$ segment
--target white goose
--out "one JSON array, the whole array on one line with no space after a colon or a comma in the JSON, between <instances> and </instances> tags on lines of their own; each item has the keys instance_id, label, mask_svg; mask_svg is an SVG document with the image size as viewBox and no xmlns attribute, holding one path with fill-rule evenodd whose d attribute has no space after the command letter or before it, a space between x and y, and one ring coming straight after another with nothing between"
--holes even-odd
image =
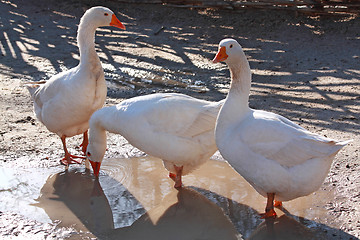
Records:
<instances>
[{"instance_id":1,"label":"white goose","mask_svg":"<svg viewBox=\"0 0 360 240\"><path fill-rule=\"evenodd\" d=\"M262 196L267 197L267 204L263 218L276 217L274 209L274 199L276 204L310 194L318 189L326 177L336 153L350 141L341 142L312 133L283 117L269 112L250 109L248 104L251 82L251 71L246 57L239 43L232 39L225 39L220 42L218 52L213 61L218 62L224 61L228 65L231 75L231 86L225 102L219 113L216 125L215 135L216 143L221 154L237 172L245 178Z\"/></svg>"},{"instance_id":2,"label":"white goose","mask_svg":"<svg viewBox=\"0 0 360 240\"><path fill-rule=\"evenodd\" d=\"M87 155L93 168L95 176L98 176L101 163L105 154L106 146L106 131L113 133L120 134L127 139L129 143L144 152L148 154L162 159L165 167L170 172L170 176L175 182L175 187L177 188L182 186L181 176L190 172L209 159L217 150L214 137L214 131L216 118L223 101L217 102L211 102L194 98L186 95L174 93L160 93L136 97L126 100L115 106L102 108L94 113L90 119L89 142L87 150Z\"/></svg>"},{"instance_id":3,"label":"white goose","mask_svg":"<svg viewBox=\"0 0 360 240\"><path fill-rule=\"evenodd\" d=\"M34 84L28 84L27 86L34 101L34 111L38 120L44 124L48 130L57 134L61 139L65 153L65 157L60 161L66 165L77 161L73 159L78 157L70 154L67 149L65 139L83 133L84 136L83 143L81 144L84 154L88 143L87 130L89 126L88 121L93 112L102 107L106 98L107 90L104 74L99 58L96 53L94 40L96 29L102 26L112 26L125 29L124 25L119 21L110 9L103 7L93 7L85 12L80 21L77 38L80 54L80 63L76 67L53 76L44 85Z\"/></svg>"}]
</instances>

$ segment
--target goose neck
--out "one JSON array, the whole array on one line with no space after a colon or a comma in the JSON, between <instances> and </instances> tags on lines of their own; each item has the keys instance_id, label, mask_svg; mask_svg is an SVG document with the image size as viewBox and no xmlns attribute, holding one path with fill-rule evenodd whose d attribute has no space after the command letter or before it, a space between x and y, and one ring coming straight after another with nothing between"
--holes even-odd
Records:
<instances>
[{"instance_id":1,"label":"goose neck","mask_svg":"<svg viewBox=\"0 0 360 240\"><path fill-rule=\"evenodd\" d=\"M81 21L78 29L77 40L79 48L80 54L80 63L83 62L88 61L93 58L98 58L98 57L95 50L95 41L94 43L95 37L96 27L92 26L91 24L87 24L85 21Z\"/></svg>"},{"instance_id":2,"label":"goose neck","mask_svg":"<svg viewBox=\"0 0 360 240\"><path fill-rule=\"evenodd\" d=\"M100 115L92 115L94 116L91 120L90 124L89 137L90 141L96 142L101 141L103 141L104 137L105 135L106 137L106 132L103 126L103 122L101 118L97 117Z\"/></svg>"},{"instance_id":3,"label":"goose neck","mask_svg":"<svg viewBox=\"0 0 360 240\"><path fill-rule=\"evenodd\" d=\"M229 66L230 73L231 77L231 81L229 93L229 98L236 98L239 103L240 104L244 105L248 105L251 83L251 71L248 63L247 61L241 64L228 64Z\"/></svg>"}]
</instances>

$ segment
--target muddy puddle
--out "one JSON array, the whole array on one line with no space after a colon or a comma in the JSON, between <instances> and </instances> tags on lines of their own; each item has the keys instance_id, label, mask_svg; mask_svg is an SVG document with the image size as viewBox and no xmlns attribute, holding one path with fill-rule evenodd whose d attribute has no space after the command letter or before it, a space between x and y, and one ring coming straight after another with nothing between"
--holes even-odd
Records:
<instances>
[{"instance_id":1,"label":"muddy puddle","mask_svg":"<svg viewBox=\"0 0 360 240\"><path fill-rule=\"evenodd\" d=\"M0 211L9 211L21 214L31 219L45 223L58 222L58 227L73 227L77 232L72 235L71 239L84 239L95 237L102 239L292 239L329 239L329 236L340 236L342 232L334 227L336 221L328 215L325 206L333 197L333 189L321 190L308 196L284 203L284 210L276 210L279 216L275 221L263 221L258 214L263 212L266 200L258 194L234 171L224 162L211 160L200 168L183 179L185 187L179 191L173 188L174 182L167 177L167 171L163 168L161 160L149 157L126 159L104 159L98 181L93 177L92 173L83 166L72 166L66 171L62 167L46 169L20 169L0 168Z\"/></svg>"}]
</instances>

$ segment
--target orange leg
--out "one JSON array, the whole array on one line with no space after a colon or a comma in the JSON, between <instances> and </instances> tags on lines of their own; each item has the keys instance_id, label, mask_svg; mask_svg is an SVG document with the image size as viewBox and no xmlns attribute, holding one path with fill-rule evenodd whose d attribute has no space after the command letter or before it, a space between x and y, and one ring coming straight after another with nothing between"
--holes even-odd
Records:
<instances>
[{"instance_id":1,"label":"orange leg","mask_svg":"<svg viewBox=\"0 0 360 240\"><path fill-rule=\"evenodd\" d=\"M276 201L275 199L274 203L274 207L276 207L281 208L282 206L282 201Z\"/></svg>"},{"instance_id":2,"label":"orange leg","mask_svg":"<svg viewBox=\"0 0 360 240\"><path fill-rule=\"evenodd\" d=\"M276 212L274 210L274 201L275 193L267 193L267 204L265 209L265 213L264 214L260 214L262 219L272 218L276 218Z\"/></svg>"},{"instance_id":3,"label":"orange leg","mask_svg":"<svg viewBox=\"0 0 360 240\"><path fill-rule=\"evenodd\" d=\"M86 154L86 150L89 142L88 139L88 130L86 130L83 134L83 141L81 145L80 146L85 156Z\"/></svg>"},{"instance_id":4,"label":"orange leg","mask_svg":"<svg viewBox=\"0 0 360 240\"><path fill-rule=\"evenodd\" d=\"M176 181L176 174L175 173L171 173L170 171L169 176L173 181Z\"/></svg>"},{"instance_id":5,"label":"orange leg","mask_svg":"<svg viewBox=\"0 0 360 240\"><path fill-rule=\"evenodd\" d=\"M76 163L81 164L82 162L82 160L80 161L73 159L76 158L85 159L84 157L74 156L76 155L71 155L68 151L66 145L66 140L65 142L66 136L62 136L61 139L62 141L65 154L65 156L64 158L60 160L61 164L68 166L70 164Z\"/></svg>"},{"instance_id":6,"label":"orange leg","mask_svg":"<svg viewBox=\"0 0 360 240\"><path fill-rule=\"evenodd\" d=\"M181 188L182 186L182 176L183 166L179 167L178 168L175 164L174 166L176 173L175 183L174 187L177 188Z\"/></svg>"},{"instance_id":7,"label":"orange leg","mask_svg":"<svg viewBox=\"0 0 360 240\"><path fill-rule=\"evenodd\" d=\"M177 188L181 188L182 186L182 179L181 181L182 176L183 166L179 167L178 168L175 164L174 166L175 170L176 173L169 173L169 177L173 180L175 181L175 183L174 187Z\"/></svg>"}]
</instances>

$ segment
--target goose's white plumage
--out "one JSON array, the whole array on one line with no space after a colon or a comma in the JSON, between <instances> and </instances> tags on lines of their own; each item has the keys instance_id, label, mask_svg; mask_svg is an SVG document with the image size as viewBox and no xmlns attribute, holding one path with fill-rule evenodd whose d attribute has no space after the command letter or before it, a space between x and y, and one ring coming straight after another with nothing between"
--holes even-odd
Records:
<instances>
[{"instance_id":1,"label":"goose's white plumage","mask_svg":"<svg viewBox=\"0 0 360 240\"><path fill-rule=\"evenodd\" d=\"M251 81L251 72L249 64L241 47L235 39L223 39L219 45L219 50L213 62L224 61L228 65L231 75L231 86L224 104L220 111L216 124L215 137L217 146L221 154L237 172L241 175L262 195L269 199L264 217L276 216L272 205L274 198L279 201L286 201L310 194L319 188L327 175L336 153L350 141L341 142L312 133L299 126L293 122L279 115L272 113L249 108L248 103Z\"/></svg>"},{"instance_id":2,"label":"goose's white plumage","mask_svg":"<svg viewBox=\"0 0 360 240\"><path fill-rule=\"evenodd\" d=\"M95 175L98 175L101 162L104 156L106 148L106 131L113 133L119 134L126 138L129 143L148 154L162 159L166 168L172 173L176 174L175 184L176 188L181 186L181 175L189 173L210 158L217 150L214 137L214 131L216 118L223 101L217 102L211 102L194 98L186 95L174 93L162 93L142 96L137 97L126 100L117 105L103 108L95 112L90 119L89 142L87 153L94 170Z\"/></svg>"},{"instance_id":3,"label":"goose's white plumage","mask_svg":"<svg viewBox=\"0 0 360 240\"><path fill-rule=\"evenodd\" d=\"M69 154L66 147L65 138L84 133L83 150L86 151L88 122L93 112L102 107L105 101L107 90L103 71L100 60L96 53L94 40L96 28L103 26L114 26L122 29L126 29L110 9L103 7L93 7L85 12L80 21L77 38L80 54L80 62L78 66L53 76L46 83L41 85L35 84L28 84L27 86L34 102L34 111L38 120L44 124L48 130L57 134L62 140L65 153L65 157L62 161L65 165L74 161L73 156Z\"/></svg>"}]
</instances>

